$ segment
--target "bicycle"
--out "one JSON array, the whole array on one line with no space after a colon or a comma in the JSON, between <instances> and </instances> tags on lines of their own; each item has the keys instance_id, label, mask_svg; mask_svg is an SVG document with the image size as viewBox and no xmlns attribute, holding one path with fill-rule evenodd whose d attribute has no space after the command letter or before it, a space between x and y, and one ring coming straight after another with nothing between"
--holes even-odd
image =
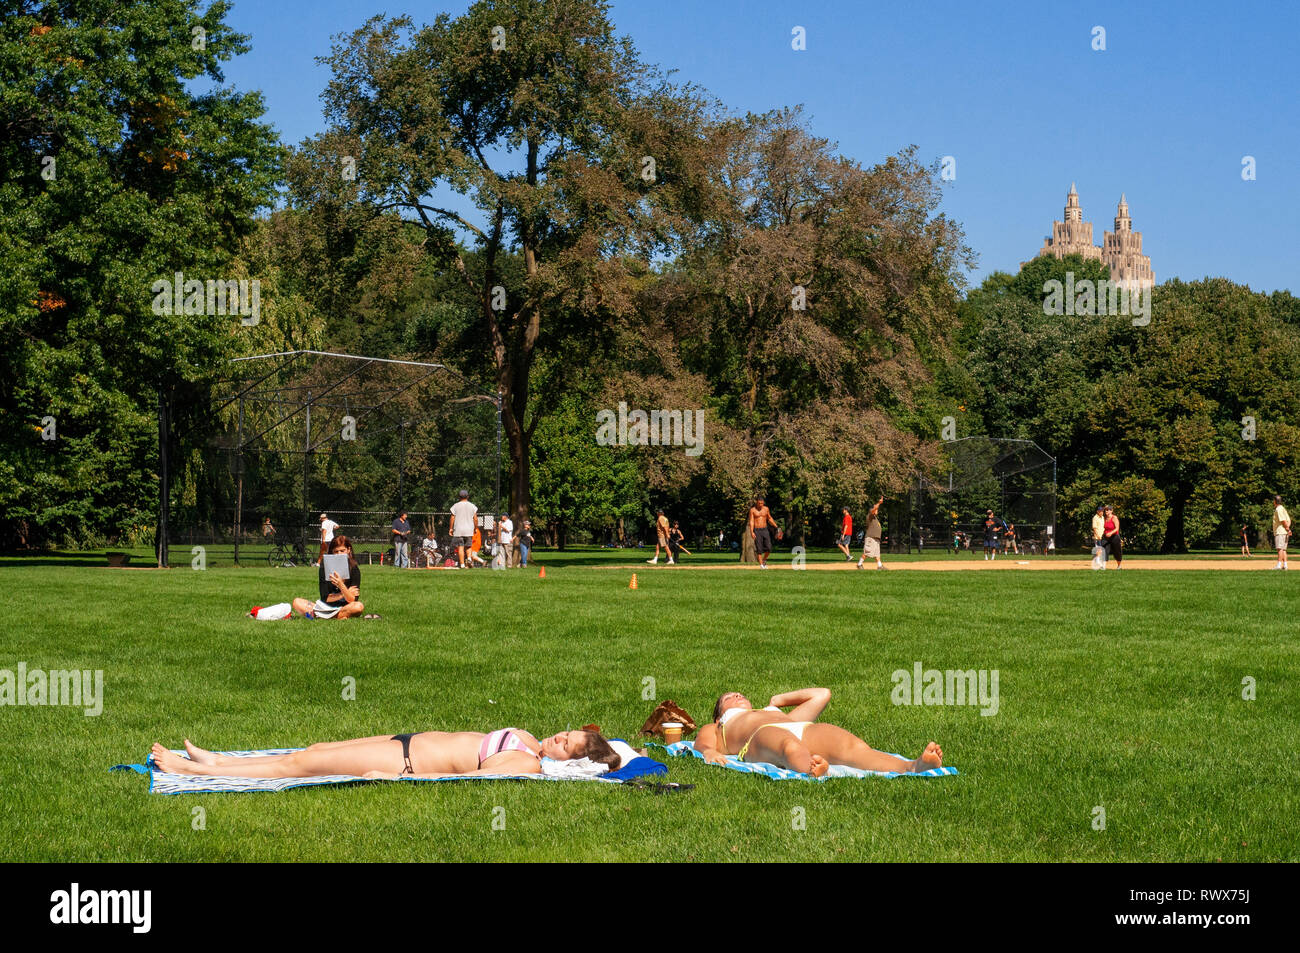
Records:
<instances>
[{"instance_id":1,"label":"bicycle","mask_svg":"<svg viewBox=\"0 0 1300 953\"><path fill-rule=\"evenodd\" d=\"M273 567L293 568L298 565L307 565L310 561L305 548L301 540L290 540L278 538L268 556L268 564Z\"/></svg>"}]
</instances>

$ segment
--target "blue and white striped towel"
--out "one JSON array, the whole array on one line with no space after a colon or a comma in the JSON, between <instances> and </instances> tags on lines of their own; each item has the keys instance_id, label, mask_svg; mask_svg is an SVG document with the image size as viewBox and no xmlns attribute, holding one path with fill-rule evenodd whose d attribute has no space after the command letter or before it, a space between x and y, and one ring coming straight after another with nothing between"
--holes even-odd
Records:
<instances>
[{"instance_id":1,"label":"blue and white striped towel","mask_svg":"<svg viewBox=\"0 0 1300 953\"><path fill-rule=\"evenodd\" d=\"M824 781L835 778L866 778L870 777L893 778L903 777L928 778L957 775L959 770L951 766L919 772L872 771L841 765L832 765L825 776L818 778L811 775L780 767L771 763L742 761L733 755L728 755L726 765L713 765L741 772L757 774L776 780ZM681 741L666 746L651 741L647 746L664 750L671 756L693 756L702 760L704 756L695 749L693 742Z\"/></svg>"},{"instance_id":2,"label":"blue and white striped towel","mask_svg":"<svg viewBox=\"0 0 1300 953\"><path fill-rule=\"evenodd\" d=\"M370 779L347 775L335 775L301 778L261 779L234 777L204 776L166 773L156 769L151 754L143 764L118 764L109 770L130 770L150 776L149 793L169 795L232 792L277 792L307 786L371 783ZM587 778L558 778L543 774L451 776L440 778L418 778L404 777L391 780L421 783L448 781L506 780L587 780L605 783L619 783L634 777L667 773L666 766L652 759L641 757L629 762L618 772ZM272 749L216 752L220 754L241 757L250 757L289 754L301 748ZM179 755L184 755L184 751L175 751Z\"/></svg>"}]
</instances>

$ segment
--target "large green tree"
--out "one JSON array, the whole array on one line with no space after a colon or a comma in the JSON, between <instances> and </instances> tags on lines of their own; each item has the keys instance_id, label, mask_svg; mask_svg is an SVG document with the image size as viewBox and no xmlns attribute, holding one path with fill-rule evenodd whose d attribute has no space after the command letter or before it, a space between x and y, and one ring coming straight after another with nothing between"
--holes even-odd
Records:
<instances>
[{"instance_id":1,"label":"large green tree","mask_svg":"<svg viewBox=\"0 0 1300 953\"><path fill-rule=\"evenodd\" d=\"M664 315L685 370L706 379L711 410L716 413L708 454L715 479L738 501L759 489L775 495L799 532L804 514L875 499L875 494L905 489L915 471L934 461L938 434L937 418L922 432L910 429L934 368L944 362L955 325L960 268L972 259L958 226L937 211L940 195L936 172L920 164L911 149L867 169L836 153L832 144L812 134L797 108L751 117L733 126L723 169L728 204L715 212L715 225L673 263L645 312Z\"/></svg>"},{"instance_id":2,"label":"large green tree","mask_svg":"<svg viewBox=\"0 0 1300 953\"><path fill-rule=\"evenodd\" d=\"M535 391L533 376L538 357L587 353L631 302L625 291L630 274L657 254L667 253L707 204L710 191L710 106L693 90L676 88L639 60L631 41L615 35L604 0L481 0L459 17L442 16L419 30L407 19L376 18L338 42L325 61L334 73L323 98L332 128L302 149L318 158L316 180L330 177L353 188L353 198L376 214L395 209L424 230L424 250L454 269L473 298L476 324L475 344L459 364L501 395L509 455L512 511L525 516L531 500L529 443L553 393ZM509 259L517 254L523 273L513 281ZM462 238L478 253L468 256Z\"/></svg>"},{"instance_id":3,"label":"large green tree","mask_svg":"<svg viewBox=\"0 0 1300 953\"><path fill-rule=\"evenodd\" d=\"M0 483L6 485L2 516L4 544L32 544L63 538L113 537L150 523L156 497L157 410L160 394L172 403L178 433L202 422L208 410L201 383L237 344L242 322L228 315L155 313L153 283L179 272L198 280L235 278L224 271L253 225L253 213L271 199L279 152L272 130L261 122L262 98L223 87L221 63L247 49L246 38L228 29L224 1L202 8L196 0L156 0L125 4L103 0L54 3L0 1L0 331L7 344L0 356L0 404L19 424L0 429ZM43 420L53 420L55 440L42 440ZM202 77L212 84L202 93L190 82Z\"/></svg>"},{"instance_id":4,"label":"large green tree","mask_svg":"<svg viewBox=\"0 0 1300 953\"><path fill-rule=\"evenodd\" d=\"M1017 276L993 275L965 301L957 364L975 385L961 394L970 403L970 431L1031 438L1058 457L1063 541L1081 540L1097 502L1117 502L1127 536L1142 548L1178 551L1217 539L1233 539L1242 523L1261 521L1260 502L1278 491L1291 498L1300 488L1300 397L1293 386L1300 369L1300 332L1290 294L1262 295L1221 278L1196 282L1170 281L1153 290L1148 324L1130 314L1062 315L1044 313L1042 284L1074 270L1076 279L1105 277L1098 264L1069 259L1036 259Z\"/></svg>"}]
</instances>

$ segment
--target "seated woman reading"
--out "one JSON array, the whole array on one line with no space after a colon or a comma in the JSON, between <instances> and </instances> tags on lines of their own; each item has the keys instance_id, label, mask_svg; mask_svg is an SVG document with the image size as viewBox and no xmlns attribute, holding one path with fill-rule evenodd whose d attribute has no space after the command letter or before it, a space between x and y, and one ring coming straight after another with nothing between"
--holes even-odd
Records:
<instances>
[{"instance_id":1,"label":"seated woman reading","mask_svg":"<svg viewBox=\"0 0 1300 953\"><path fill-rule=\"evenodd\" d=\"M364 604L358 599L361 576L351 543L347 536L339 535L329 544L331 554L346 554L348 558L349 575L345 581L336 571L326 578L323 559L319 569L319 599L314 603L308 599L297 598L292 601L293 610L303 617L311 619L343 619L359 615L364 612Z\"/></svg>"},{"instance_id":2,"label":"seated woman reading","mask_svg":"<svg viewBox=\"0 0 1300 953\"><path fill-rule=\"evenodd\" d=\"M709 763L726 764L726 754L737 755L741 761L764 762L819 777L825 775L833 763L871 771L919 772L942 767L942 750L937 743L930 742L920 756L912 761L872 749L866 742L840 727L815 721L830 701L831 692L824 688L808 688L773 696L767 709L755 710L748 698L737 692L726 692L716 702L713 722L700 728L695 747ZM787 714L780 709L792 706L793 710Z\"/></svg>"},{"instance_id":3,"label":"seated woman reading","mask_svg":"<svg viewBox=\"0 0 1300 953\"><path fill-rule=\"evenodd\" d=\"M607 765L610 771L618 770L620 757L599 733L582 730L564 731L540 741L531 734L515 727L486 733L429 731L394 735L379 735L346 741L319 743L289 754L255 757L241 757L215 754L184 740L188 758L181 757L157 742L152 747L153 761L166 773L255 778L294 778L333 775L349 775L374 779L421 778L499 774L540 774L542 756L560 761L584 758Z\"/></svg>"}]
</instances>

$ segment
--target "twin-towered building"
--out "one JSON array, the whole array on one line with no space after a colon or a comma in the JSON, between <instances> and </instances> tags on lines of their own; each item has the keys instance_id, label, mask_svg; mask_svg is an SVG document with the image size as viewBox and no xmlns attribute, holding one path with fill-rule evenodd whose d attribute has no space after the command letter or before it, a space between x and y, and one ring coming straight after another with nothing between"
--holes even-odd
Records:
<instances>
[{"instance_id":1,"label":"twin-towered building","mask_svg":"<svg viewBox=\"0 0 1300 953\"><path fill-rule=\"evenodd\" d=\"M1097 260L1109 267L1111 280L1126 287L1154 285L1155 279L1149 256L1142 254L1142 233L1133 231L1126 197L1121 196L1114 221L1115 231L1104 231L1103 245L1093 245L1092 223L1084 221L1077 191L1072 183L1064 212L1065 221L1054 221L1052 235L1045 239L1037 257L1050 255L1059 259L1075 253L1086 259Z\"/></svg>"}]
</instances>

